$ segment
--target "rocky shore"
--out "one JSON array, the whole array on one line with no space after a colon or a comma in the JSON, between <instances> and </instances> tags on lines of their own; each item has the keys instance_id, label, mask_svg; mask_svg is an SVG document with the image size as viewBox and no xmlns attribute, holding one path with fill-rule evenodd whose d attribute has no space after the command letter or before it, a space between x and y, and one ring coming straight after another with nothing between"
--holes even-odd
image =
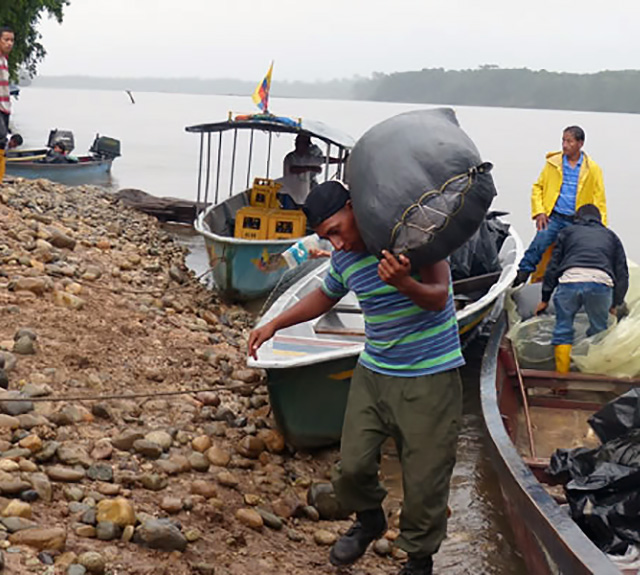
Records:
<instances>
[{"instance_id":1,"label":"rocky shore","mask_svg":"<svg viewBox=\"0 0 640 575\"><path fill-rule=\"evenodd\" d=\"M272 420L262 372L246 369L246 338L255 318L241 308L226 305L204 288L184 264L185 251L150 217L125 207L113 195L94 187L68 188L45 181L13 180L0 185L0 388L0 432L0 560L2 573L208 575L336 573L328 562L328 547L351 522L338 519L326 482L338 452L330 451L312 455L288 451ZM393 529L349 573L363 575L395 573L399 566L389 545L398 533ZM65 398L117 396L135 394L147 397L58 401ZM183 395L160 395L178 391L194 392Z\"/></svg>"}]
</instances>

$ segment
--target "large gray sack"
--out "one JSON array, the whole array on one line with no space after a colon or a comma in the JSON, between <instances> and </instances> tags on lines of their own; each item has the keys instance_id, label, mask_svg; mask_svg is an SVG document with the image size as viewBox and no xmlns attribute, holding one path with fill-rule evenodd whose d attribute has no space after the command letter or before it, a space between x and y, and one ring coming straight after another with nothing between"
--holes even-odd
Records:
<instances>
[{"instance_id":1,"label":"large gray sack","mask_svg":"<svg viewBox=\"0 0 640 575\"><path fill-rule=\"evenodd\" d=\"M459 126L453 109L439 108L405 113L386 120L367 131L357 142L350 156L348 166L348 178L355 215L362 237L369 251L379 256L384 248L397 255L404 254L411 260L413 269L431 264L446 258L470 238L480 226L496 193L489 163L483 163L475 145Z\"/></svg>"}]
</instances>

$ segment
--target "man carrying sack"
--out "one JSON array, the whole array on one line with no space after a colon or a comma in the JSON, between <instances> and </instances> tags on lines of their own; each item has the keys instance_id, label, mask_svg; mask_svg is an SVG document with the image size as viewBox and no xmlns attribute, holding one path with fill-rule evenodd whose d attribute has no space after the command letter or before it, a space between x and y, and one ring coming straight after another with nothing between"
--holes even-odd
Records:
<instances>
[{"instance_id":1,"label":"man carrying sack","mask_svg":"<svg viewBox=\"0 0 640 575\"><path fill-rule=\"evenodd\" d=\"M400 571L400 575L432 575L434 556L446 534L448 496L462 414L462 389L458 368L464 364L460 346L448 262L442 261L422 267L412 275L409 259L383 251L381 261L367 251L356 221L349 193L343 184L331 180L311 190L304 207L309 224L319 236L330 241L335 249L324 284L268 323L254 330L249 337L249 353L255 358L261 345L279 330L323 315L351 290L357 294L365 320L365 347L352 377L341 441L341 459L333 478L335 493L342 508L356 513L356 521L331 549L330 562L338 567L352 564L363 555L371 542L384 535L388 525L382 506L386 493L378 478L381 445L390 437L395 441L402 467L404 499L397 545L409 554L409 560Z\"/></svg>"}]
</instances>

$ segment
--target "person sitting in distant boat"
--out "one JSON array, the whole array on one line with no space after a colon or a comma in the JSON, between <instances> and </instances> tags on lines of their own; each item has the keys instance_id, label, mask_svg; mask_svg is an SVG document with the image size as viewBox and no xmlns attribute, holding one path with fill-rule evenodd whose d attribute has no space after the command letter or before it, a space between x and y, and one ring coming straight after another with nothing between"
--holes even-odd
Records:
<instances>
[{"instance_id":1,"label":"person sitting in distant boat","mask_svg":"<svg viewBox=\"0 0 640 575\"><path fill-rule=\"evenodd\" d=\"M19 147L24 143L23 138L20 134L13 134L10 138L7 144L7 150L11 150Z\"/></svg>"},{"instance_id":2,"label":"person sitting in distant boat","mask_svg":"<svg viewBox=\"0 0 640 575\"><path fill-rule=\"evenodd\" d=\"M317 185L315 174L320 173L324 158L320 148L311 142L310 136L306 134L299 134L295 140L295 149L285 156L283 164L283 177L279 180L282 184L279 196L283 209L298 209L303 205L311 189Z\"/></svg>"},{"instance_id":3,"label":"person sitting in distant boat","mask_svg":"<svg viewBox=\"0 0 640 575\"><path fill-rule=\"evenodd\" d=\"M65 144L62 142L56 142L53 148L48 151L46 155L43 159L38 161L44 163L55 164L68 163L67 153Z\"/></svg>"},{"instance_id":4,"label":"person sitting in distant boat","mask_svg":"<svg viewBox=\"0 0 640 575\"><path fill-rule=\"evenodd\" d=\"M592 336L607 329L609 313L615 314L617 308L623 305L629 282L627 259L622 243L615 233L604 226L600 209L592 204L585 204L577 210L575 223L564 229L558 234L551 260L545 272L541 301L536 310L536 315L543 313L547 308L552 294L555 290L554 301L556 320L552 340L554 346L556 369L559 373L568 373L570 366L570 357L574 335L573 322L578 311L583 307L588 317L590 327L586 335Z\"/></svg>"}]
</instances>

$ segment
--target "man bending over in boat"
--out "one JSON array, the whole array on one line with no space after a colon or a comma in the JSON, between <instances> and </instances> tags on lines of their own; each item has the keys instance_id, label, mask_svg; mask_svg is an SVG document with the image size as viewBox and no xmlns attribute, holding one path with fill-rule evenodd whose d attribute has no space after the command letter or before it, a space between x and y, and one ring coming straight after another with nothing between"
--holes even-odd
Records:
<instances>
[{"instance_id":1,"label":"man bending over in boat","mask_svg":"<svg viewBox=\"0 0 640 575\"><path fill-rule=\"evenodd\" d=\"M356 522L331 548L330 561L337 566L349 565L362 556L370 543L385 533L388 524L382 506L386 493L378 478L381 445L389 436L395 441L402 466L404 499L397 545L409 554L409 560L399 572L403 575L431 575L433 566L432 556L437 552L446 532L449 485L455 459L462 405L461 381L457 368L464 364L458 333L449 267L445 260L411 273L409 260L403 256L398 259L386 251L380 261L366 249L358 228L348 191L339 181L328 181L311 190L304 209L310 225L319 236L328 239L336 250L331 256L331 266L323 285L268 323L254 330L249 336L249 353L255 358L261 345L279 330L324 315L351 289L357 294L365 319L365 347L352 377L341 439L341 462L336 468L333 480L335 493L342 508L356 513Z\"/></svg>"},{"instance_id":2,"label":"man bending over in boat","mask_svg":"<svg viewBox=\"0 0 640 575\"><path fill-rule=\"evenodd\" d=\"M628 288L628 266L624 248L618 236L603 225L600 211L594 204L585 204L578 209L575 224L562 230L558 235L552 257L545 273L541 301L536 310L536 315L546 311L552 293L555 289L554 301L556 320L552 341L555 348L556 372L567 373L570 367L570 357L574 334L573 325L575 315L583 306L588 317L590 326L587 335L591 336L607 329L608 312L615 313L615 308L622 305Z\"/></svg>"},{"instance_id":3,"label":"man bending over in boat","mask_svg":"<svg viewBox=\"0 0 640 575\"><path fill-rule=\"evenodd\" d=\"M606 226L606 200L602 172L599 166L582 149L585 139L585 132L579 126L570 126L563 131L562 144L562 152L547 153L545 166L533 187L531 196L532 216L536 223L537 233L525 253L520 263L514 287L526 282L541 260L544 253L555 241L560 231L573 223L576 210L586 203L597 205L602 215L602 221Z\"/></svg>"}]
</instances>

